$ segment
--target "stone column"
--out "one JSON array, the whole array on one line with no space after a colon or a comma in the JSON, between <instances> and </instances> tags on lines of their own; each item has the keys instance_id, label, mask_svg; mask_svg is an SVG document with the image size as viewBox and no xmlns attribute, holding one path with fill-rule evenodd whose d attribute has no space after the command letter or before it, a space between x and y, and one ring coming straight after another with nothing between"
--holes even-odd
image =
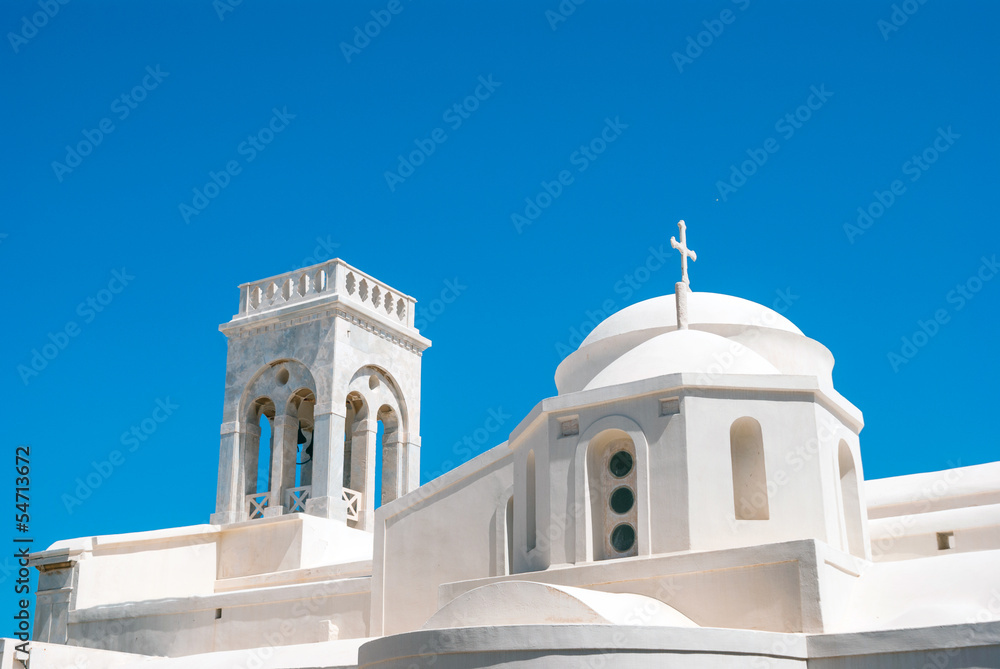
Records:
<instances>
[{"instance_id":1,"label":"stone column","mask_svg":"<svg viewBox=\"0 0 1000 669\"><path fill-rule=\"evenodd\" d=\"M344 440L345 430L345 416L335 412L330 404L317 404L314 410L313 460L311 497L306 502L306 512L312 515L346 522L347 506L343 499Z\"/></svg>"},{"instance_id":2,"label":"stone column","mask_svg":"<svg viewBox=\"0 0 1000 669\"><path fill-rule=\"evenodd\" d=\"M420 487L420 437L411 437L406 440L404 457L405 473L405 479L402 484L402 495L413 491Z\"/></svg>"},{"instance_id":3,"label":"stone column","mask_svg":"<svg viewBox=\"0 0 1000 669\"><path fill-rule=\"evenodd\" d=\"M295 487L296 457L297 418L282 414L274 417L273 424L273 434L271 458L270 494L267 508L264 515L268 517L280 515L284 512L283 505L284 491Z\"/></svg>"},{"instance_id":4,"label":"stone column","mask_svg":"<svg viewBox=\"0 0 1000 669\"><path fill-rule=\"evenodd\" d=\"M256 494L258 484L257 477L259 466L260 439L261 431L259 425L247 424L243 431L243 459L244 463L241 469L243 476L241 487L244 495Z\"/></svg>"},{"instance_id":5,"label":"stone column","mask_svg":"<svg viewBox=\"0 0 1000 669\"><path fill-rule=\"evenodd\" d=\"M393 501L405 494L406 474L406 462L405 457L406 451L405 436L396 430L383 433L382 455L383 454L381 491L383 504Z\"/></svg>"},{"instance_id":6,"label":"stone column","mask_svg":"<svg viewBox=\"0 0 1000 669\"><path fill-rule=\"evenodd\" d=\"M240 521L242 513L242 490L241 483L242 479L240 449L241 434L238 430L239 426L237 421L222 423L221 430L219 468L217 490L216 512L210 517L210 523L217 525L230 524Z\"/></svg>"},{"instance_id":7,"label":"stone column","mask_svg":"<svg viewBox=\"0 0 1000 669\"><path fill-rule=\"evenodd\" d=\"M46 558L30 560L30 564L39 570L32 640L42 642L65 645L69 642L68 628L70 613L75 608L79 579L79 561L83 554L80 550L50 552Z\"/></svg>"},{"instance_id":8,"label":"stone column","mask_svg":"<svg viewBox=\"0 0 1000 669\"><path fill-rule=\"evenodd\" d=\"M362 495L359 518L355 528L373 532L374 522L375 495L380 491L376 491L375 477L377 421L368 419L355 422L352 440L352 463L351 482Z\"/></svg>"}]
</instances>

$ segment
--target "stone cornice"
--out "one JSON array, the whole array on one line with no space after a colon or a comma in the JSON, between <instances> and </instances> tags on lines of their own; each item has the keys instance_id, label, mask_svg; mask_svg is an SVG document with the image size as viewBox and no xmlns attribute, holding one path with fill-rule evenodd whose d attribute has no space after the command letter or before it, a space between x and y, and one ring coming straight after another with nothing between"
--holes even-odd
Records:
<instances>
[{"instance_id":1,"label":"stone cornice","mask_svg":"<svg viewBox=\"0 0 1000 669\"><path fill-rule=\"evenodd\" d=\"M273 312L268 317L258 318L241 322L232 321L218 327L228 338L243 338L271 331L283 330L306 323L335 317L343 319L420 356L431 345L431 341L419 335L411 336L403 333L398 329L382 322L376 317L364 314L345 303L335 300L283 312Z\"/></svg>"}]
</instances>

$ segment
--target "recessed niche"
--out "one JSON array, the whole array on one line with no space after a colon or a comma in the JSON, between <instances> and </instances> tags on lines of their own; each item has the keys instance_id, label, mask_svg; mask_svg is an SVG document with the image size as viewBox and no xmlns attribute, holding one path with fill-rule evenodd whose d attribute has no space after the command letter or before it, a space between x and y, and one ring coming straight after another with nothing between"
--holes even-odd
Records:
<instances>
[{"instance_id":1,"label":"recessed niche","mask_svg":"<svg viewBox=\"0 0 1000 669\"><path fill-rule=\"evenodd\" d=\"M948 550L954 548L954 532L938 532L936 535L938 550Z\"/></svg>"},{"instance_id":2,"label":"recessed niche","mask_svg":"<svg viewBox=\"0 0 1000 669\"><path fill-rule=\"evenodd\" d=\"M289 378L289 373L287 369L283 367L279 367L275 374L275 378L276 382L280 385L284 385L288 382Z\"/></svg>"}]
</instances>

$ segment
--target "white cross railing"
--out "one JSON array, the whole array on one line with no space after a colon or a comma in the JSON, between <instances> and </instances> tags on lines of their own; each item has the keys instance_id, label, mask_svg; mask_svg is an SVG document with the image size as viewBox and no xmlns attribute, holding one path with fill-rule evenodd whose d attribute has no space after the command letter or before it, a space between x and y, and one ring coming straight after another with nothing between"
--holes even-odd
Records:
<instances>
[{"instance_id":1,"label":"white cross railing","mask_svg":"<svg viewBox=\"0 0 1000 669\"><path fill-rule=\"evenodd\" d=\"M247 507L247 516L249 520L261 518L264 516L264 510L268 505L269 493L267 492L246 495Z\"/></svg>"},{"instance_id":2,"label":"white cross railing","mask_svg":"<svg viewBox=\"0 0 1000 669\"><path fill-rule=\"evenodd\" d=\"M362 499L362 493L350 489L344 488L343 491L343 501L347 502L347 521L358 521L360 516L360 507Z\"/></svg>"},{"instance_id":3,"label":"white cross railing","mask_svg":"<svg viewBox=\"0 0 1000 669\"><path fill-rule=\"evenodd\" d=\"M286 489L284 499L284 513L297 513L306 511L306 503L311 497L311 485L297 488ZM265 510L269 505L269 491L246 495L246 506L247 518L251 520L264 518ZM359 520L361 504L363 496L360 492L344 488L342 498L347 504L347 520L355 522Z\"/></svg>"},{"instance_id":4,"label":"white cross railing","mask_svg":"<svg viewBox=\"0 0 1000 669\"><path fill-rule=\"evenodd\" d=\"M284 507L286 513L306 512L306 502L309 498L311 494L311 485L302 487L289 489L285 491Z\"/></svg>"}]
</instances>

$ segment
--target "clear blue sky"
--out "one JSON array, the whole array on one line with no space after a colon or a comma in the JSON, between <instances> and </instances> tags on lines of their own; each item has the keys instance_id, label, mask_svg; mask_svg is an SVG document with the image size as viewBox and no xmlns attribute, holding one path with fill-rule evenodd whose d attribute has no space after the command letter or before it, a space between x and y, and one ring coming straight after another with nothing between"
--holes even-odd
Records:
<instances>
[{"instance_id":1,"label":"clear blue sky","mask_svg":"<svg viewBox=\"0 0 1000 669\"><path fill-rule=\"evenodd\" d=\"M680 272L676 259L655 272L638 271L686 219L698 261L691 266L692 287L772 304L783 290L795 296L785 315L835 354L837 389L866 414L861 441L867 479L998 460L996 339L1000 284L976 276L1000 248L994 191L997 175L997 3L912 2L905 24L889 2L583 2L569 17L557 16L559 2L244 2L233 7L209 0L141 3L73 0L30 27L40 3L17 0L0 8L4 153L0 264L6 289L5 458L21 443L32 447L32 533L39 549L59 538L206 523L214 505L226 345L216 327L237 312L237 284L294 269L327 250L415 297L433 347L423 356L423 481L470 455L461 440L481 438L477 452L499 443L534 404L555 392L553 373L573 335L609 302L614 309L670 291ZM126 458L70 514L64 498L116 449ZM18 370L70 324L75 336L26 384ZM944 321L903 364L888 357L936 314ZM121 435L144 422L154 430L132 450L123 449ZM502 430L483 437L491 410L507 417ZM860 206L878 215L854 231ZM422 150L411 173L398 157ZM455 283L457 298L431 306ZM536 216L528 226L511 215Z\"/></svg>"}]
</instances>

